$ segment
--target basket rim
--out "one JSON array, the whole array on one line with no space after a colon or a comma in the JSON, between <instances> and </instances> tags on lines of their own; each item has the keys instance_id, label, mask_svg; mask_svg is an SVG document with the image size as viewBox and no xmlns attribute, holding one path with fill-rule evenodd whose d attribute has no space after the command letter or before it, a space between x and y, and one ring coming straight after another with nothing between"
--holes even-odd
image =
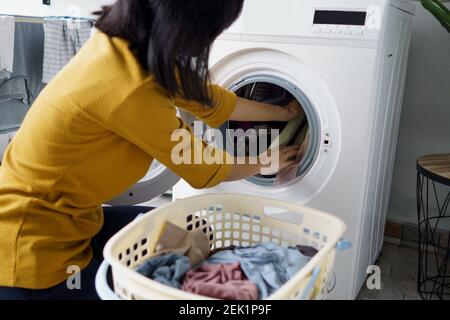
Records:
<instances>
[{"instance_id":1,"label":"basket rim","mask_svg":"<svg viewBox=\"0 0 450 320\"><path fill-rule=\"evenodd\" d=\"M166 204L147 213L152 215L165 210L170 207L184 202L190 202L201 199L216 198L228 199L232 198L236 201L236 197L243 200L269 201L272 205L277 203L281 206L286 206L297 207L297 209L332 220L337 230L336 232L310 261L294 276L274 293L263 300L278 300L284 295L283 292L292 290L296 284L313 272L314 268L330 254L335 249L336 245L346 231L346 224L339 218L328 213L294 203L263 197L229 193L216 193L212 194L205 194L183 199L179 199L174 202ZM210 300L220 300L214 298L190 293L164 285L142 275L119 262L117 258L112 255L112 250L117 240L120 240L129 230L140 223L145 215L138 218L126 226L113 236L106 244L103 252L105 260L111 265L112 269L124 274L129 278L136 282L151 284L154 289L158 289L158 293L167 294L178 299L193 300L197 299Z\"/></svg>"}]
</instances>

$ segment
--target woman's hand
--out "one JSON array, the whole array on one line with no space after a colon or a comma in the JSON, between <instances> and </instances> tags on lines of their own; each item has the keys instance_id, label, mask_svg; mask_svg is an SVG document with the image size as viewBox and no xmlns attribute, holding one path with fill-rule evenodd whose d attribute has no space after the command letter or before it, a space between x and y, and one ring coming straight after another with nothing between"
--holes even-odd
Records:
<instances>
[{"instance_id":1,"label":"woman's hand","mask_svg":"<svg viewBox=\"0 0 450 320\"><path fill-rule=\"evenodd\" d=\"M275 175L280 171L296 164L296 159L301 147L301 146L296 145L294 146L283 146L276 150L268 150L265 155L268 158L263 162L270 164L263 167L261 173L264 175Z\"/></svg>"},{"instance_id":2,"label":"woman's hand","mask_svg":"<svg viewBox=\"0 0 450 320\"><path fill-rule=\"evenodd\" d=\"M267 175L273 175L284 169L296 164L296 158L300 150L301 146L291 146L287 147L283 147L278 150L272 151L270 150L258 157L259 158L252 162L258 164L251 164L250 158L243 159L246 161L239 162L237 158L234 163L246 163L244 164L236 164L234 165L230 174L226 181L237 181L260 174Z\"/></svg>"}]
</instances>

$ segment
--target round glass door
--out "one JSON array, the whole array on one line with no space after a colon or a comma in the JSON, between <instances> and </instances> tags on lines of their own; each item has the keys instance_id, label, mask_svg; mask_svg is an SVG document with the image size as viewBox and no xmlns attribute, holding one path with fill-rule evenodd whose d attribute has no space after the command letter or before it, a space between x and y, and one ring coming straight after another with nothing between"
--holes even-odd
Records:
<instances>
[{"instance_id":1,"label":"round glass door","mask_svg":"<svg viewBox=\"0 0 450 320\"><path fill-rule=\"evenodd\" d=\"M265 176L259 175L246 179L251 183L263 186L281 186L296 182L306 175L316 160L320 147L320 124L314 107L308 98L301 90L291 83L275 76L267 76L261 75L243 79L231 86L230 90L236 93L239 97L251 100L274 105L285 106L295 99L300 103L304 112L304 117L295 120L295 123L277 122L239 122L231 121L220 127L227 140L223 144L229 146L226 151L235 156L257 156L266 151L270 147L270 142L278 137L271 136L272 129L279 133L280 144L288 146L293 145L301 146L301 154L297 156L298 166L289 170L285 170L276 175ZM266 139L269 143L260 144L259 139ZM259 146L268 145L265 150ZM241 132L240 136L235 132ZM233 131L233 136L229 133Z\"/></svg>"}]
</instances>

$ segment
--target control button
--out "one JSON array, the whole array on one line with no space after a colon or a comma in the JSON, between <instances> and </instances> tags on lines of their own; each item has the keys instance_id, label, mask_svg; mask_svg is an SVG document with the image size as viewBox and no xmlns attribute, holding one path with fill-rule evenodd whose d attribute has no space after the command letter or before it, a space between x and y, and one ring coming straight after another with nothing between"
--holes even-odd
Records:
<instances>
[{"instance_id":1,"label":"control button","mask_svg":"<svg viewBox=\"0 0 450 320\"><path fill-rule=\"evenodd\" d=\"M350 29L344 29L343 32L345 34L352 34L352 30Z\"/></svg>"},{"instance_id":2,"label":"control button","mask_svg":"<svg viewBox=\"0 0 450 320\"><path fill-rule=\"evenodd\" d=\"M342 30L340 29L334 29L333 32L333 34L341 34L342 32Z\"/></svg>"},{"instance_id":3,"label":"control button","mask_svg":"<svg viewBox=\"0 0 450 320\"><path fill-rule=\"evenodd\" d=\"M362 35L363 33L363 31L361 30L355 30L354 29L353 34L358 35Z\"/></svg>"},{"instance_id":4,"label":"control button","mask_svg":"<svg viewBox=\"0 0 450 320\"><path fill-rule=\"evenodd\" d=\"M323 30L322 28L322 33L326 33L330 34L331 33L331 29L325 28Z\"/></svg>"}]
</instances>

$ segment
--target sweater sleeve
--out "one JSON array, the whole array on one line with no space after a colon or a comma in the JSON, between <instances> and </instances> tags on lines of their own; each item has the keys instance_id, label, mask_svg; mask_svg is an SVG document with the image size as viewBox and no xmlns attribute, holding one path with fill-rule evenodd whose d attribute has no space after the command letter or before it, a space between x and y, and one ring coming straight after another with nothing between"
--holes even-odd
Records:
<instances>
[{"instance_id":1,"label":"sweater sleeve","mask_svg":"<svg viewBox=\"0 0 450 320\"><path fill-rule=\"evenodd\" d=\"M190 127L177 117L176 109L172 100L151 86L142 86L137 89L117 108L113 110L108 120L110 126L114 132L143 150L153 158L157 160L186 181L193 187L199 189L212 187L224 181L230 174L231 166L227 160L229 156L226 152L213 148L194 135ZM208 115L214 122L220 116ZM208 155L207 159L202 155Z\"/></svg>"},{"instance_id":2,"label":"sweater sleeve","mask_svg":"<svg viewBox=\"0 0 450 320\"><path fill-rule=\"evenodd\" d=\"M178 97L175 100L175 105L180 108L194 115L198 118L203 121L211 127L217 128L227 121L231 116L236 108L237 100L237 96L232 92L226 90L216 85L209 86L210 93L215 105L213 107L209 107L196 102L184 100Z\"/></svg>"}]
</instances>

